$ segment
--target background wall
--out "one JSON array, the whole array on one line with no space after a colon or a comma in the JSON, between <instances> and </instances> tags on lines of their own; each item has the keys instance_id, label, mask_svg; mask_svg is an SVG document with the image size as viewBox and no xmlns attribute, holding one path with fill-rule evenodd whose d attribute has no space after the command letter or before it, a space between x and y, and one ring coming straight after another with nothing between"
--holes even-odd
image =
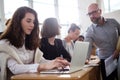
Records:
<instances>
[{"instance_id":1,"label":"background wall","mask_svg":"<svg viewBox=\"0 0 120 80\"><path fill-rule=\"evenodd\" d=\"M106 14L103 14L104 17L108 18L112 18L116 19L120 24L120 10L116 10L118 11L114 11Z\"/></svg>"},{"instance_id":2,"label":"background wall","mask_svg":"<svg viewBox=\"0 0 120 80\"><path fill-rule=\"evenodd\" d=\"M78 3L79 7L78 5L79 11L79 15L80 13L79 18L79 24L80 22L82 33L81 31L82 35L85 31L86 32L87 29L91 23L91 20L90 22L89 16L85 15L87 14L87 10L88 6L92 3L98 3L101 8L103 12L104 13L104 8L103 3L104 5L103 0L78 0ZM4 30L5 28L5 24L4 26L5 21L4 6L4 0L0 0L0 7L1 5L0 10L0 32ZM112 17L117 19L115 20L118 20L120 22L118 15L119 17L120 15L119 16L120 10L118 11L116 11L108 14L104 14L104 15L106 17Z\"/></svg>"},{"instance_id":3,"label":"background wall","mask_svg":"<svg viewBox=\"0 0 120 80\"><path fill-rule=\"evenodd\" d=\"M5 27L4 22L5 22L4 11L4 1L2 0L0 0L0 32L2 32L3 31Z\"/></svg>"},{"instance_id":4,"label":"background wall","mask_svg":"<svg viewBox=\"0 0 120 80\"><path fill-rule=\"evenodd\" d=\"M85 15L87 14L87 7L92 3L94 3L98 1L96 0L79 0L78 5L79 3L79 7L80 21L81 27L83 32L85 32L87 28L91 23L90 18L89 20L89 16Z\"/></svg>"}]
</instances>

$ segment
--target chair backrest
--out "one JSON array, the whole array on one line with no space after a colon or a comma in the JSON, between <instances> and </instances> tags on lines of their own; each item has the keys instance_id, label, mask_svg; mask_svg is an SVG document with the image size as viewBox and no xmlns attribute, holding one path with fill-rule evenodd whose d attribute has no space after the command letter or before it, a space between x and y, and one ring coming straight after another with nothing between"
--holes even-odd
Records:
<instances>
[{"instance_id":1,"label":"chair backrest","mask_svg":"<svg viewBox=\"0 0 120 80\"><path fill-rule=\"evenodd\" d=\"M4 53L0 52L0 80L6 80L7 78L7 71L6 66L7 60L9 57L10 56Z\"/></svg>"},{"instance_id":2,"label":"chair backrest","mask_svg":"<svg viewBox=\"0 0 120 80\"><path fill-rule=\"evenodd\" d=\"M0 32L0 36L2 33L4 32Z\"/></svg>"},{"instance_id":3,"label":"chair backrest","mask_svg":"<svg viewBox=\"0 0 120 80\"><path fill-rule=\"evenodd\" d=\"M104 17L108 18L112 18L116 19L120 24L120 10L116 10L118 11L114 11L109 13L103 14Z\"/></svg>"},{"instance_id":4,"label":"chair backrest","mask_svg":"<svg viewBox=\"0 0 120 80\"><path fill-rule=\"evenodd\" d=\"M118 64L118 80L120 80L120 57L119 55Z\"/></svg>"}]
</instances>

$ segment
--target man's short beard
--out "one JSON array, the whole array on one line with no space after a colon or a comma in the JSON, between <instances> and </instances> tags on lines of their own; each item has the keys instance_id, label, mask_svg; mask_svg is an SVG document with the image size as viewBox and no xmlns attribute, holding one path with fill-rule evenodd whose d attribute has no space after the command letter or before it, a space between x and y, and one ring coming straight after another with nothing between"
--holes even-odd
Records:
<instances>
[{"instance_id":1,"label":"man's short beard","mask_svg":"<svg viewBox=\"0 0 120 80\"><path fill-rule=\"evenodd\" d=\"M97 17L95 21L91 21L95 24L99 24L99 22L101 19L101 17L98 17L98 19Z\"/></svg>"}]
</instances>

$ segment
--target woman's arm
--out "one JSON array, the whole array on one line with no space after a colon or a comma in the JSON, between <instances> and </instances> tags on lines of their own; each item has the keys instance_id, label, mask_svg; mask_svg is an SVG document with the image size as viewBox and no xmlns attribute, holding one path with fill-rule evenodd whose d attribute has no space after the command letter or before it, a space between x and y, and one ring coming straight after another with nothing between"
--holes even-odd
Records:
<instances>
[{"instance_id":1,"label":"woman's arm","mask_svg":"<svg viewBox=\"0 0 120 80\"><path fill-rule=\"evenodd\" d=\"M60 57L57 57L56 59L48 61L47 63L43 63L39 65L38 70L37 68L38 72L39 72L43 70L45 70L56 69L54 68L59 69L61 66L63 68L70 65L70 63L66 60Z\"/></svg>"},{"instance_id":2,"label":"woman's arm","mask_svg":"<svg viewBox=\"0 0 120 80\"><path fill-rule=\"evenodd\" d=\"M58 46L60 51L58 51L62 54L63 58L64 58L70 62L71 60L70 52L69 54L66 49L64 47L62 43L62 40L58 39L57 40L58 45L56 46Z\"/></svg>"},{"instance_id":3,"label":"woman's arm","mask_svg":"<svg viewBox=\"0 0 120 80\"><path fill-rule=\"evenodd\" d=\"M62 58L57 58L53 60L49 60L44 63L36 64L18 64L14 59L10 59L8 60L8 64L7 65L11 72L14 74L26 73L33 72L39 72L44 70L48 70L61 67L65 67L71 64L66 60Z\"/></svg>"},{"instance_id":4,"label":"woman's arm","mask_svg":"<svg viewBox=\"0 0 120 80\"><path fill-rule=\"evenodd\" d=\"M7 66L13 74L27 73L32 72L37 72L37 67L38 69L39 64L35 63L37 64L18 64L17 61L11 58L9 60L8 58Z\"/></svg>"}]
</instances>

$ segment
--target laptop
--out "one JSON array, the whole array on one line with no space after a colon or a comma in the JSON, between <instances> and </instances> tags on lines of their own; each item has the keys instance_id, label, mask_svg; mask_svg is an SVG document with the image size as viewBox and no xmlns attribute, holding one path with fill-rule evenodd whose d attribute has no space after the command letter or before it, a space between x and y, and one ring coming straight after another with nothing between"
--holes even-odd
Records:
<instances>
[{"instance_id":1,"label":"laptop","mask_svg":"<svg viewBox=\"0 0 120 80\"><path fill-rule=\"evenodd\" d=\"M83 69L85 64L86 58L88 51L89 46L89 42L86 42L76 41L74 47L74 52L73 50L74 53L71 60L70 66L68 66L64 69L59 69L61 70L56 69L43 71L39 72L41 73L70 73L78 71Z\"/></svg>"}]
</instances>

